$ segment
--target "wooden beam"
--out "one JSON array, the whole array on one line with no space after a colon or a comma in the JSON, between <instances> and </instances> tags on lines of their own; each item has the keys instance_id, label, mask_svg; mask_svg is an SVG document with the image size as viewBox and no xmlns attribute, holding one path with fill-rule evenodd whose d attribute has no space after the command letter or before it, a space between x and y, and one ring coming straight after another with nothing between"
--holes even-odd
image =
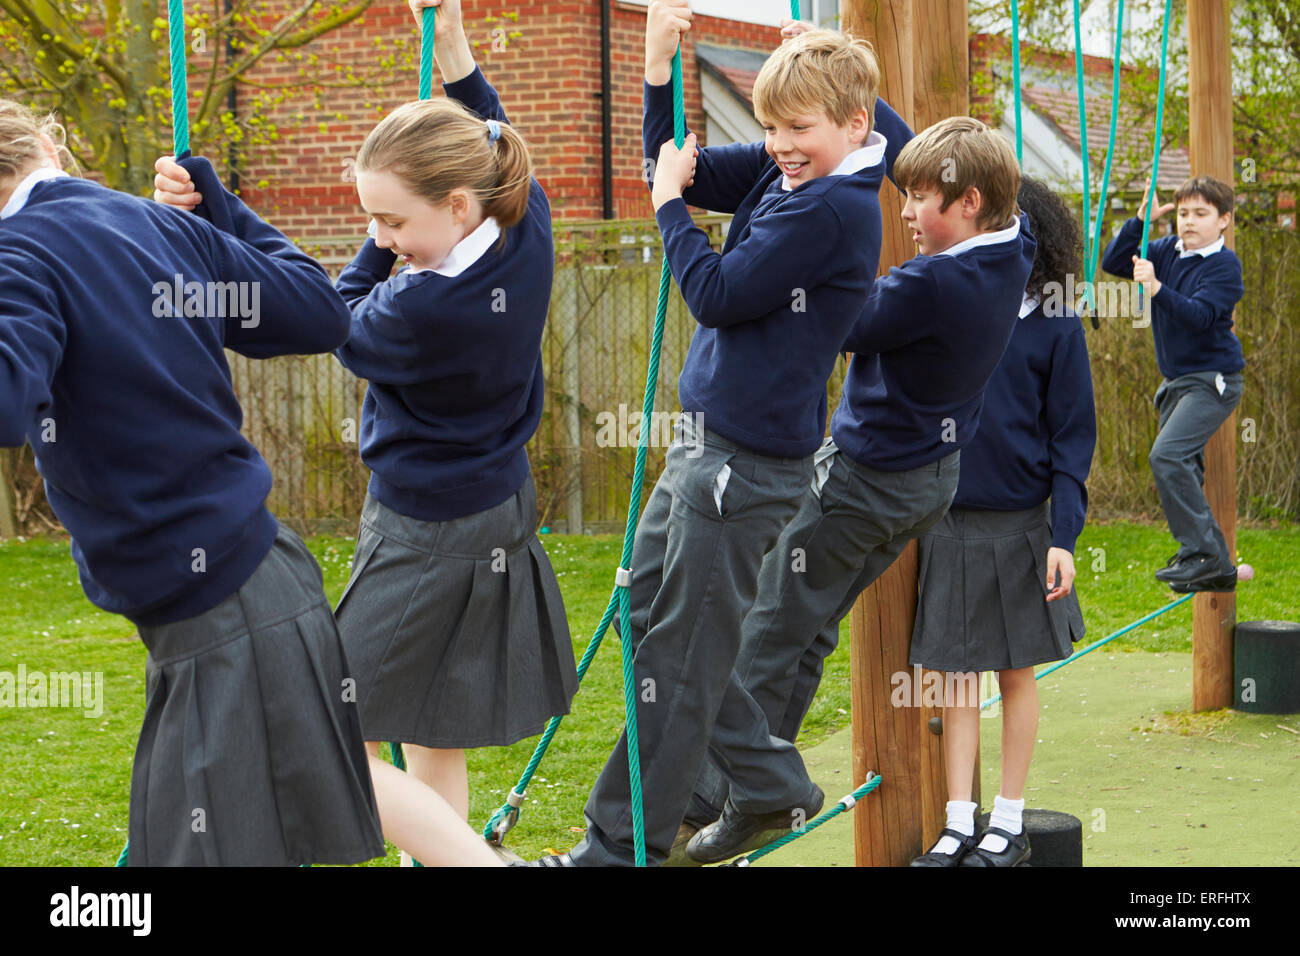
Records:
<instances>
[{"instance_id":1,"label":"wooden beam","mask_svg":"<svg viewBox=\"0 0 1300 956\"><path fill-rule=\"evenodd\" d=\"M1232 185L1234 181L1230 15L1227 0L1193 0L1187 4L1189 61L1190 161L1193 175L1210 175ZM1236 615L1235 592L1201 593L1194 598L1192 707L1196 711L1230 706L1233 701L1233 636ZM1236 559L1236 427L1233 413L1209 441L1205 451L1205 491L1208 502L1226 540L1231 558ZM1227 247L1234 246L1232 225L1224 234Z\"/></svg>"},{"instance_id":2,"label":"wooden beam","mask_svg":"<svg viewBox=\"0 0 1300 956\"><path fill-rule=\"evenodd\" d=\"M855 812L855 858L859 866L902 866L921 853L941 830L946 793L940 738L927 730L928 720L941 712L935 708L891 706L892 674L911 673L907 661L917 600L917 550L914 542L854 606L850 622L854 780L861 780L870 769L882 774L882 786ZM844 6L844 29L873 43L882 71L880 95L917 131L947 116L968 114L968 21L966 0L855 0ZM881 273L911 257L916 250L901 220L901 197L888 185L881 189L882 229ZM919 701L920 686L912 688Z\"/></svg>"}]
</instances>

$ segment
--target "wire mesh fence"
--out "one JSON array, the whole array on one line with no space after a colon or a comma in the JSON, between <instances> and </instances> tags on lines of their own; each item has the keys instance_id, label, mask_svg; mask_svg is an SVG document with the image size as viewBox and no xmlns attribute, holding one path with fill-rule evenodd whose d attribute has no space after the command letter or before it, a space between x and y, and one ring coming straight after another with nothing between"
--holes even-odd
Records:
<instances>
[{"instance_id":1,"label":"wire mesh fence","mask_svg":"<svg viewBox=\"0 0 1300 956\"><path fill-rule=\"evenodd\" d=\"M537 486L540 523L560 532L621 532L631 488L662 257L659 232L653 219L586 223L557 223L555 277L543 347L546 394L542 421L528 448ZM1244 264L1246 295L1236 312L1237 331L1246 351L1245 394L1237 412L1239 515L1249 520L1300 519L1300 254L1292 207L1280 206L1277 193L1256 192L1243 195L1237 214L1236 249ZM269 508L300 530L355 530L369 475L359 455L360 414L366 387L328 355L253 361L227 352L234 388L244 410L243 431L266 458L275 477ZM1098 447L1089 483L1091 517L1162 516L1146 458L1158 426L1150 400L1160 380L1148 327L1135 326L1122 297L1100 296L1101 329L1087 328L1098 413ZM643 499L660 471L678 406L677 377L696 326L674 286L668 305L654 419L648 423L649 449ZM44 497L30 449L0 451L0 535L59 529ZM350 259L357 245L334 240L302 244L335 272ZM1141 197L1125 196L1112 203L1103 237L1134 209ZM720 249L730 217L710 216L697 220ZM828 388L830 409L837 403L846 365L840 360Z\"/></svg>"}]
</instances>

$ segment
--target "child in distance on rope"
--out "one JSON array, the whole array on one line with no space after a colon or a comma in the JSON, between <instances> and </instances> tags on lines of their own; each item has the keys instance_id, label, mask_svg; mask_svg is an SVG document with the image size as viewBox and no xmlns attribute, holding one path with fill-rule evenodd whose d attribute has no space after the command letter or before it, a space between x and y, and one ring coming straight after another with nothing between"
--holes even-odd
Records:
<instances>
[{"instance_id":1,"label":"child in distance on rope","mask_svg":"<svg viewBox=\"0 0 1300 956\"><path fill-rule=\"evenodd\" d=\"M1138 257L1144 219L1131 217L1107 247L1101 266L1112 274L1140 282L1151 306L1151 326L1158 366L1164 378L1153 398L1161 427L1148 458L1171 533L1179 543L1178 550L1154 576L1177 592L1234 589L1237 577L1235 563L1203 491L1205 445L1240 402L1245 363L1241 345L1233 330L1233 310L1244 294L1241 261L1225 244L1224 233L1231 221L1234 200L1231 186L1207 175L1187 179L1176 192L1174 203L1160 204L1150 182L1142 209L1150 202L1152 222L1177 208L1177 234L1149 241L1147 258Z\"/></svg>"}]
</instances>

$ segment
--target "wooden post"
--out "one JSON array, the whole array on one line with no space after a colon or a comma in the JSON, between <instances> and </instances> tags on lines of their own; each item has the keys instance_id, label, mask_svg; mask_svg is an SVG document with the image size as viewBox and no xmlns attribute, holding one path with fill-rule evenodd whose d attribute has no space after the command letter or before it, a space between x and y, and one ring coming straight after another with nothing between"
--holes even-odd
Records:
<instances>
[{"instance_id":1,"label":"wooden post","mask_svg":"<svg viewBox=\"0 0 1300 956\"><path fill-rule=\"evenodd\" d=\"M573 310L562 310L559 317L559 332L563 355L564 423L565 445L563 475L565 489L567 534L578 535L584 534L583 472L582 467L582 434L580 417L581 395L581 354L578 317L584 306L582 298L582 271L584 267L575 257L573 267L575 294ZM604 301L610 292L607 285L602 291L602 316L607 312L608 304Z\"/></svg>"},{"instance_id":2,"label":"wooden post","mask_svg":"<svg viewBox=\"0 0 1300 956\"><path fill-rule=\"evenodd\" d=\"M1192 175L1210 175L1231 185L1234 181L1233 151L1234 139L1231 81L1230 26L1228 0L1197 0L1188 4L1189 92L1190 127L1189 144ZM1192 709L1205 710L1231 706L1234 698L1233 673L1233 637L1236 613L1234 592L1198 593L1194 600ZM1205 450L1205 493L1226 540L1231 559L1236 557L1236 429L1234 412L1211 438ZM1226 247L1233 248L1233 227L1224 232Z\"/></svg>"},{"instance_id":3,"label":"wooden post","mask_svg":"<svg viewBox=\"0 0 1300 956\"><path fill-rule=\"evenodd\" d=\"M914 542L855 605L850 621L854 781L860 781L870 769L882 775L882 786L855 813L855 855L858 866L905 865L938 836L946 797L940 738L928 731L928 720L941 712L935 708L891 706L892 674L913 674L907 662L917 599L917 550ZM968 24L966 0L856 0L845 7L844 29L873 43L882 71L880 95L917 131L947 116L968 114ZM880 271L903 262L916 252L901 219L901 200L897 190L888 185L881 190L883 238ZM922 687L913 686L917 700Z\"/></svg>"}]
</instances>

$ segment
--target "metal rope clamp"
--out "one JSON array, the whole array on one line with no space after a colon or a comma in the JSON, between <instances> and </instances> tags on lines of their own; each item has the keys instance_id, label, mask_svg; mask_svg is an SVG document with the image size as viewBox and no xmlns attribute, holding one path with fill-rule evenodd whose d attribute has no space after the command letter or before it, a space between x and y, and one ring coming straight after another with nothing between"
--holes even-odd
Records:
<instances>
[{"instance_id":1,"label":"metal rope clamp","mask_svg":"<svg viewBox=\"0 0 1300 956\"><path fill-rule=\"evenodd\" d=\"M487 839L490 844L499 846L503 844L505 836L516 826L520 815L524 795L519 793L512 788L506 799L506 803L511 809L502 816L492 828L492 835Z\"/></svg>"}]
</instances>

